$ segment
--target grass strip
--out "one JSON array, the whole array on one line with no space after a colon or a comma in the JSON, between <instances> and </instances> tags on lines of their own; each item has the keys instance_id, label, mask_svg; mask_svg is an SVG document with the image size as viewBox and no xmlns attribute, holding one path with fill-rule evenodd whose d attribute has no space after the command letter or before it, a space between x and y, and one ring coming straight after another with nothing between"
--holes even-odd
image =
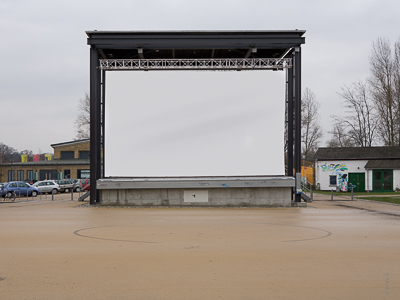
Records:
<instances>
[{"instance_id":1,"label":"grass strip","mask_svg":"<svg viewBox=\"0 0 400 300\"><path fill-rule=\"evenodd\" d=\"M370 200L374 201L385 202L389 203L400 204L400 196L394 196L392 197L358 197L358 199Z\"/></svg>"},{"instance_id":2,"label":"grass strip","mask_svg":"<svg viewBox=\"0 0 400 300\"><path fill-rule=\"evenodd\" d=\"M372 196L387 195L400 196L399 193L399 192L365 192L354 192L353 195L356 196ZM336 196L349 196L351 195L351 191L347 192L335 192L334 190L333 195ZM331 195L331 191L312 191L317 194Z\"/></svg>"}]
</instances>

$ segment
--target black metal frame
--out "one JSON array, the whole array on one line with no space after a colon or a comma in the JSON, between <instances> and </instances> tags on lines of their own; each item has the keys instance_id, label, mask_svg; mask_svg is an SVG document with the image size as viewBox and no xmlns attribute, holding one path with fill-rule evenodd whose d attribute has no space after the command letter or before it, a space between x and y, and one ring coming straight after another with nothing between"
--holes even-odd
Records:
<instances>
[{"instance_id":1,"label":"black metal frame","mask_svg":"<svg viewBox=\"0 0 400 300\"><path fill-rule=\"evenodd\" d=\"M104 124L105 116L105 87L106 71L100 69L100 59L121 59L204 58L236 58L253 56L263 58L292 58L292 68L288 68L287 93L287 146L287 176L293 176L293 166L297 177L300 175L301 169L301 45L305 43L304 31L294 30L292 31L218 31L148 32L137 32L87 31L90 48L90 175L91 181L90 196L90 204L94 204L99 201L99 192L96 186L98 179L104 177L104 160L105 154L103 145L105 140ZM296 185L295 196L295 201L300 202L302 197ZM103 159L100 157L103 150Z\"/></svg>"}]
</instances>

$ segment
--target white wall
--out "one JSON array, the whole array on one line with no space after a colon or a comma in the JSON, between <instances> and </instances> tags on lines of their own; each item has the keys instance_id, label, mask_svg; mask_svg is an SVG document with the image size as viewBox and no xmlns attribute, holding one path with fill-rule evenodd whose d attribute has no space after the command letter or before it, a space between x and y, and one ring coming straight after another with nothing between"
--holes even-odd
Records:
<instances>
[{"instance_id":1,"label":"white wall","mask_svg":"<svg viewBox=\"0 0 400 300\"><path fill-rule=\"evenodd\" d=\"M321 190L336 190L336 186L329 186L329 175L337 175L337 184L343 191L343 187L346 190L348 186L348 173L367 173L364 167L369 160L355 160L353 161L349 160L345 160L341 161L337 160L335 161L317 161L316 168L316 185L320 184L319 185ZM346 180L341 180L343 174L347 174ZM364 186L367 190L367 181ZM370 190L372 186L370 183ZM367 180L367 174L366 176L366 182Z\"/></svg>"},{"instance_id":2,"label":"white wall","mask_svg":"<svg viewBox=\"0 0 400 300\"><path fill-rule=\"evenodd\" d=\"M333 161L317 161L315 173L316 177L316 185L320 184L319 185L321 190L336 190L336 186L329 186L329 175L337 175L337 184L343 191L343 186L346 190L348 183L348 173L365 173L365 187L366 191L372 191L373 189L372 182L373 184L373 170L365 170L364 166L367 164L368 160L337 160ZM393 170L393 190L400 189L400 170ZM347 174L346 180L340 180L343 174Z\"/></svg>"},{"instance_id":3,"label":"white wall","mask_svg":"<svg viewBox=\"0 0 400 300\"><path fill-rule=\"evenodd\" d=\"M395 191L397 189L400 190L400 170L393 170L393 187Z\"/></svg>"}]
</instances>

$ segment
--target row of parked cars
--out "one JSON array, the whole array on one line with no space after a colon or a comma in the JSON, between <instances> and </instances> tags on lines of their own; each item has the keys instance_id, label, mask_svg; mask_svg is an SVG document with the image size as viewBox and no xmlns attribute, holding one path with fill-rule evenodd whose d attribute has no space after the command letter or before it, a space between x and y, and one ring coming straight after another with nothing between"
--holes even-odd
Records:
<instances>
[{"instance_id":1,"label":"row of parked cars","mask_svg":"<svg viewBox=\"0 0 400 300\"><path fill-rule=\"evenodd\" d=\"M25 182L19 181L14 182L0 183L0 191L2 197L10 197L13 192L17 195L25 196L29 196L36 197L40 193L51 193L55 194L59 192L63 192L67 193L72 191L77 192L86 191L90 190L90 179L65 179L63 180L52 180L38 181L31 185Z\"/></svg>"}]
</instances>

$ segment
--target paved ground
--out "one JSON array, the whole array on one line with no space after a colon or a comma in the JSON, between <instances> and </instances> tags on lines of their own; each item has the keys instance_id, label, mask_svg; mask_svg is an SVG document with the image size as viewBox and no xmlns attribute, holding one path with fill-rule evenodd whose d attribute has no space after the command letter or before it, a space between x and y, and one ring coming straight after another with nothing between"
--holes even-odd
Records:
<instances>
[{"instance_id":1,"label":"paved ground","mask_svg":"<svg viewBox=\"0 0 400 300\"><path fill-rule=\"evenodd\" d=\"M0 202L0 299L370 299L400 299L400 206L363 201L327 201L318 199L305 208L109 208L83 207L76 201L70 201L70 195L57 195L55 200L47 199L10 203Z\"/></svg>"}]
</instances>

